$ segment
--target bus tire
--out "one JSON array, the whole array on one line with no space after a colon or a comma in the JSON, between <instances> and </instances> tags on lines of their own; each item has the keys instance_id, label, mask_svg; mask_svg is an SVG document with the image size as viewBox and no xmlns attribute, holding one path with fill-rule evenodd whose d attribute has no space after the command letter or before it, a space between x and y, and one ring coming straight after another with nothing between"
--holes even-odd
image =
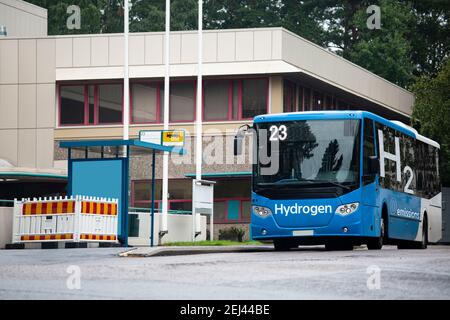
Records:
<instances>
[{"instance_id":1,"label":"bus tire","mask_svg":"<svg viewBox=\"0 0 450 320\"><path fill-rule=\"evenodd\" d=\"M422 241L416 242L418 241L405 241L398 244L398 249L427 249L428 241L428 224L427 217L428 216L424 215L424 219L422 225Z\"/></svg>"},{"instance_id":2,"label":"bus tire","mask_svg":"<svg viewBox=\"0 0 450 320\"><path fill-rule=\"evenodd\" d=\"M378 250L382 249L383 244L385 240L385 228L386 222L384 217L382 217L380 221L380 233L379 237L374 238L370 238L367 243L367 246L369 250Z\"/></svg>"},{"instance_id":3,"label":"bus tire","mask_svg":"<svg viewBox=\"0 0 450 320\"><path fill-rule=\"evenodd\" d=\"M274 239L273 242L275 251L289 251L293 246L292 247L292 242L287 239Z\"/></svg>"},{"instance_id":4,"label":"bus tire","mask_svg":"<svg viewBox=\"0 0 450 320\"><path fill-rule=\"evenodd\" d=\"M325 242L325 247L326 251L352 251L353 249L353 243L349 242L342 241L333 242L335 241L331 241L326 243Z\"/></svg>"}]
</instances>

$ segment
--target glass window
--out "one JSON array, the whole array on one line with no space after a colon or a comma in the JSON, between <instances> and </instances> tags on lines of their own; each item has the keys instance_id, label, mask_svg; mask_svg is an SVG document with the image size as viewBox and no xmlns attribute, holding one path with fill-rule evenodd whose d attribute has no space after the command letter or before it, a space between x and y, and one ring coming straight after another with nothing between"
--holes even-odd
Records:
<instances>
[{"instance_id":1,"label":"glass window","mask_svg":"<svg viewBox=\"0 0 450 320\"><path fill-rule=\"evenodd\" d=\"M298 107L298 111L304 111L303 100L303 87L299 86L298 89L298 104L297 102Z\"/></svg>"},{"instance_id":2,"label":"glass window","mask_svg":"<svg viewBox=\"0 0 450 320\"><path fill-rule=\"evenodd\" d=\"M181 202L175 201L177 202L170 202L169 207L170 210L175 210L188 211L192 211L192 201L185 201Z\"/></svg>"},{"instance_id":3,"label":"glass window","mask_svg":"<svg viewBox=\"0 0 450 320\"><path fill-rule=\"evenodd\" d=\"M241 215L241 219L244 221L250 221L251 213L251 201L242 201L241 204L241 210L242 208Z\"/></svg>"},{"instance_id":4,"label":"glass window","mask_svg":"<svg viewBox=\"0 0 450 320\"><path fill-rule=\"evenodd\" d=\"M175 82L171 84L170 95L170 121L193 121L195 112L195 95L194 82L190 81L188 82Z\"/></svg>"},{"instance_id":5,"label":"glass window","mask_svg":"<svg viewBox=\"0 0 450 320\"><path fill-rule=\"evenodd\" d=\"M60 86L60 125L79 124L84 124L85 116L84 86Z\"/></svg>"},{"instance_id":6,"label":"glass window","mask_svg":"<svg viewBox=\"0 0 450 320\"><path fill-rule=\"evenodd\" d=\"M363 160L363 175L369 175L370 156L375 156L376 154L374 138L374 133L373 120L369 119L364 119L364 127ZM364 183L369 183L375 180L375 177L372 177L372 179L364 181Z\"/></svg>"},{"instance_id":7,"label":"glass window","mask_svg":"<svg viewBox=\"0 0 450 320\"><path fill-rule=\"evenodd\" d=\"M233 89L232 97L233 101L232 102L232 118L234 119L238 119L239 117L239 101L240 103L239 94L239 90L240 82L236 80L234 81L233 82L233 86L232 91Z\"/></svg>"},{"instance_id":8,"label":"glass window","mask_svg":"<svg viewBox=\"0 0 450 320\"><path fill-rule=\"evenodd\" d=\"M151 201L151 180L146 180L144 181L133 181L133 193L134 191L133 199L135 202L142 201ZM155 200L161 200L162 191L162 187L161 180L156 180L155 183Z\"/></svg>"},{"instance_id":9,"label":"glass window","mask_svg":"<svg viewBox=\"0 0 450 320\"><path fill-rule=\"evenodd\" d=\"M334 108L333 109L332 97L330 96L326 96L325 105L324 109L327 110L333 110Z\"/></svg>"},{"instance_id":10,"label":"glass window","mask_svg":"<svg viewBox=\"0 0 450 320\"><path fill-rule=\"evenodd\" d=\"M132 94L132 122L136 123L157 122L157 112L158 94L159 86L155 84L133 84L131 92Z\"/></svg>"},{"instance_id":11,"label":"glass window","mask_svg":"<svg viewBox=\"0 0 450 320\"><path fill-rule=\"evenodd\" d=\"M192 199L192 180L190 179L174 179L176 180L171 180L169 184L169 191L170 199Z\"/></svg>"},{"instance_id":12,"label":"glass window","mask_svg":"<svg viewBox=\"0 0 450 320\"><path fill-rule=\"evenodd\" d=\"M214 196L216 199L231 198L250 198L250 192L251 186L250 179L233 179L227 180L219 179L214 186Z\"/></svg>"},{"instance_id":13,"label":"glass window","mask_svg":"<svg viewBox=\"0 0 450 320\"><path fill-rule=\"evenodd\" d=\"M204 86L204 116L205 120L224 120L228 119L229 104L230 94L229 95L230 81L205 81Z\"/></svg>"},{"instance_id":14,"label":"glass window","mask_svg":"<svg viewBox=\"0 0 450 320\"><path fill-rule=\"evenodd\" d=\"M227 217L227 202L225 201L218 201L214 202L214 222L218 222L225 221Z\"/></svg>"},{"instance_id":15,"label":"glass window","mask_svg":"<svg viewBox=\"0 0 450 320\"><path fill-rule=\"evenodd\" d=\"M313 99L313 110L321 110L325 109L323 107L324 102L323 99L323 94L318 92L314 92Z\"/></svg>"},{"instance_id":16,"label":"glass window","mask_svg":"<svg viewBox=\"0 0 450 320\"><path fill-rule=\"evenodd\" d=\"M89 124L94 124L95 122L95 86L91 85L89 86L88 87L88 109L89 107L88 113L89 111L88 120Z\"/></svg>"},{"instance_id":17,"label":"glass window","mask_svg":"<svg viewBox=\"0 0 450 320\"><path fill-rule=\"evenodd\" d=\"M105 84L98 86L99 105L98 114L98 123L102 124L105 123L122 123L122 110L123 98L122 85L118 84Z\"/></svg>"},{"instance_id":18,"label":"glass window","mask_svg":"<svg viewBox=\"0 0 450 320\"><path fill-rule=\"evenodd\" d=\"M304 110L306 111L310 111L311 109L311 93L310 89L306 88L304 88Z\"/></svg>"},{"instance_id":19,"label":"glass window","mask_svg":"<svg viewBox=\"0 0 450 320\"><path fill-rule=\"evenodd\" d=\"M283 94L283 108L284 112L291 112L296 111L295 108L295 84L289 81L284 81Z\"/></svg>"},{"instance_id":20,"label":"glass window","mask_svg":"<svg viewBox=\"0 0 450 320\"><path fill-rule=\"evenodd\" d=\"M258 115L267 113L267 79L247 79L242 81L242 118L252 118Z\"/></svg>"}]
</instances>

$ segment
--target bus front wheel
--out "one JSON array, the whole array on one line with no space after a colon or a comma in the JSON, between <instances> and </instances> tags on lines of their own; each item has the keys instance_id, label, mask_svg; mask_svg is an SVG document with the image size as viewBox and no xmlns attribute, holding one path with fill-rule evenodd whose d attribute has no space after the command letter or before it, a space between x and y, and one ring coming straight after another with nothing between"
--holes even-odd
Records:
<instances>
[{"instance_id":1,"label":"bus front wheel","mask_svg":"<svg viewBox=\"0 0 450 320\"><path fill-rule=\"evenodd\" d=\"M370 238L367 243L367 246L369 250L378 250L382 249L383 244L385 237L385 221L384 217L383 217L380 222L381 222L380 227L380 233L379 237L375 238Z\"/></svg>"},{"instance_id":2,"label":"bus front wheel","mask_svg":"<svg viewBox=\"0 0 450 320\"><path fill-rule=\"evenodd\" d=\"M274 239L273 241L275 250L278 251L289 251L290 249L294 247L294 246L290 240L288 239Z\"/></svg>"}]
</instances>

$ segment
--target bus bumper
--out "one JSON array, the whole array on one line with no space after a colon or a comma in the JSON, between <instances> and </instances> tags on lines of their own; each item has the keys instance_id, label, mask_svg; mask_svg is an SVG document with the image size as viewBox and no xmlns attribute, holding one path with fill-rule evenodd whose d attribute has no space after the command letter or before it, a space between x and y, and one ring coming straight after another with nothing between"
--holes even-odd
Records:
<instances>
[{"instance_id":1,"label":"bus bumper","mask_svg":"<svg viewBox=\"0 0 450 320\"><path fill-rule=\"evenodd\" d=\"M265 218L261 218L254 215L252 217L251 229L252 239L257 240L281 238L290 238L294 237L299 238L322 237L363 237L367 236L363 230L360 214L359 210L350 216L343 217L335 214L328 225L317 227L302 227L288 228L278 226L273 216L269 216Z\"/></svg>"}]
</instances>

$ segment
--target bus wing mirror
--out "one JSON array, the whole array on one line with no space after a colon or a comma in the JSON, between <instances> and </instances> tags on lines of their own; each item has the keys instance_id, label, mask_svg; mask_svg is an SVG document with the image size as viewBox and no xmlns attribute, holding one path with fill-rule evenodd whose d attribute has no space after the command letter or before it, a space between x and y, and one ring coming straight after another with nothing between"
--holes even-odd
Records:
<instances>
[{"instance_id":1,"label":"bus wing mirror","mask_svg":"<svg viewBox=\"0 0 450 320\"><path fill-rule=\"evenodd\" d=\"M370 156L369 159L369 172L371 175L375 175L379 173L380 168L380 164L379 159L377 156Z\"/></svg>"}]
</instances>

